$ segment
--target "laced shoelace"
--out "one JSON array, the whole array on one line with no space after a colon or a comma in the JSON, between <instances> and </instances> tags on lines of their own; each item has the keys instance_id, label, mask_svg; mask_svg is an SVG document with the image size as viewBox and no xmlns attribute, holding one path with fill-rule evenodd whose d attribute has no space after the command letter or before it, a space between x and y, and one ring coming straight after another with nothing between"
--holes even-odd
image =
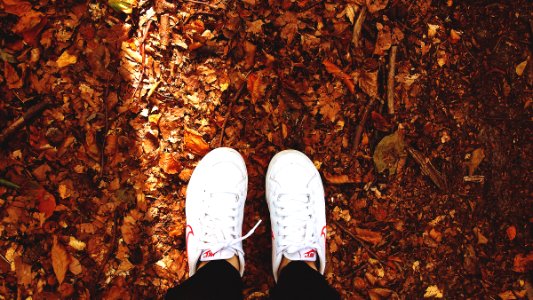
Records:
<instances>
[{"instance_id":1,"label":"laced shoelace","mask_svg":"<svg viewBox=\"0 0 533 300\"><path fill-rule=\"evenodd\" d=\"M306 248L319 248L318 239L314 230L313 224L312 209L313 205L310 193L307 190L288 193L280 193L276 202L275 201L276 212L280 218L278 220L278 234L279 238L277 241L281 253L294 253Z\"/></svg>"},{"instance_id":2,"label":"laced shoelace","mask_svg":"<svg viewBox=\"0 0 533 300\"><path fill-rule=\"evenodd\" d=\"M239 197L236 193L226 192L214 192L209 194L211 199L205 210L204 218L203 222L205 225L203 232L202 239L204 246L202 250L210 250L215 253L223 249L231 248L235 251L241 251L233 246L252 235L255 230L263 220L259 220L253 228L244 236L238 237L237 224L235 220L238 216L239 202ZM223 241L214 244L213 241Z\"/></svg>"}]
</instances>

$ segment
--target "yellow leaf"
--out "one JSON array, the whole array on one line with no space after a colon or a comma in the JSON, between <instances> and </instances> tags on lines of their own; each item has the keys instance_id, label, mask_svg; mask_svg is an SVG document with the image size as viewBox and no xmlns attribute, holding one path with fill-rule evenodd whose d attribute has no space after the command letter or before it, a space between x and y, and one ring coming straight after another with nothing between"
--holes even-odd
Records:
<instances>
[{"instance_id":1,"label":"yellow leaf","mask_svg":"<svg viewBox=\"0 0 533 300\"><path fill-rule=\"evenodd\" d=\"M522 76L527 65L528 61L527 58L526 60L517 65L515 70L517 75L520 76Z\"/></svg>"},{"instance_id":2,"label":"yellow leaf","mask_svg":"<svg viewBox=\"0 0 533 300\"><path fill-rule=\"evenodd\" d=\"M79 275L82 271L82 266L78 259L74 257L71 257L71 261L69 265L69 270L72 274L77 275Z\"/></svg>"},{"instance_id":3,"label":"yellow leaf","mask_svg":"<svg viewBox=\"0 0 533 300\"><path fill-rule=\"evenodd\" d=\"M62 245L57 241L57 237L54 235L53 241L53 245L51 251L51 256L53 269L56 276L59 284L60 284L64 281L66 272L70 263L70 256Z\"/></svg>"},{"instance_id":4,"label":"yellow leaf","mask_svg":"<svg viewBox=\"0 0 533 300\"><path fill-rule=\"evenodd\" d=\"M439 25L428 24L428 37L432 38L433 37L436 35L437 31L440 27Z\"/></svg>"},{"instance_id":5,"label":"yellow leaf","mask_svg":"<svg viewBox=\"0 0 533 300\"><path fill-rule=\"evenodd\" d=\"M70 236L69 239L69 246L79 251L81 251L85 249L86 245L86 243L79 240L72 236Z\"/></svg>"},{"instance_id":6,"label":"yellow leaf","mask_svg":"<svg viewBox=\"0 0 533 300\"><path fill-rule=\"evenodd\" d=\"M424 295L424 298L433 298L431 297L438 298L443 298L443 294L436 285L432 285L427 288Z\"/></svg>"},{"instance_id":7,"label":"yellow leaf","mask_svg":"<svg viewBox=\"0 0 533 300\"><path fill-rule=\"evenodd\" d=\"M68 53L68 51L64 51L61 55L57 60L56 62L58 67L61 68L74 64L77 62L77 57Z\"/></svg>"}]
</instances>

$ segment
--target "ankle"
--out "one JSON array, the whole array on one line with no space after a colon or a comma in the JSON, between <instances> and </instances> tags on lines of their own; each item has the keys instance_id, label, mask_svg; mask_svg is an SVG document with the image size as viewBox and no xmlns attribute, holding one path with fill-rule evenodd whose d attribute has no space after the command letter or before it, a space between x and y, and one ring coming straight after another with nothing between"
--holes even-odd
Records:
<instances>
[{"instance_id":1,"label":"ankle","mask_svg":"<svg viewBox=\"0 0 533 300\"><path fill-rule=\"evenodd\" d=\"M289 264L289 263L293 261L289 259L284 256L283 257L278 270L278 277L281 272L281 270ZM317 271L318 271L317 261L302 261L304 262L311 268Z\"/></svg>"},{"instance_id":2,"label":"ankle","mask_svg":"<svg viewBox=\"0 0 533 300\"><path fill-rule=\"evenodd\" d=\"M240 271L239 266L240 268L240 265L238 257L235 254L234 256L228 259L225 259L226 261L238 271ZM197 271L204 266L210 262L212 261L200 261L197 265Z\"/></svg>"}]
</instances>

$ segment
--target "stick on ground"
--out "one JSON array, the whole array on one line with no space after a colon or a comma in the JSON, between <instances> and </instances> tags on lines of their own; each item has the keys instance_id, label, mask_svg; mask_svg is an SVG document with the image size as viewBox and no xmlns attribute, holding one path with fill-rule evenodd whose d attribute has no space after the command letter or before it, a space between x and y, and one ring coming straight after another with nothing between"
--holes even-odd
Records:
<instances>
[{"instance_id":1,"label":"stick on ground","mask_svg":"<svg viewBox=\"0 0 533 300\"><path fill-rule=\"evenodd\" d=\"M438 188L442 190L446 190L447 186L447 181L445 177L433 166L430 160L421 153L411 147L407 147L407 151L420 166L422 173L430 177L430 178L435 184Z\"/></svg>"},{"instance_id":2,"label":"stick on ground","mask_svg":"<svg viewBox=\"0 0 533 300\"><path fill-rule=\"evenodd\" d=\"M10 125L0 133L0 145L4 142L14 133L35 116L41 113L45 108L49 104L43 101L29 108L28 111Z\"/></svg>"},{"instance_id":3,"label":"stick on ground","mask_svg":"<svg viewBox=\"0 0 533 300\"><path fill-rule=\"evenodd\" d=\"M374 98L372 98L366 106L362 116L361 120L357 126L356 129L353 147L355 153L357 153L358 148L361 140L362 132L371 110L375 102L376 102Z\"/></svg>"},{"instance_id":4,"label":"stick on ground","mask_svg":"<svg viewBox=\"0 0 533 300\"><path fill-rule=\"evenodd\" d=\"M223 147L223 142L225 131L225 127L226 129L227 122L231 115L231 113L233 106L237 101L240 97L244 90L246 86L248 76L250 72L247 73L244 79L229 105L228 110L226 113L224 121L222 125L221 132L220 140L219 141L219 147Z\"/></svg>"},{"instance_id":5,"label":"stick on ground","mask_svg":"<svg viewBox=\"0 0 533 300\"><path fill-rule=\"evenodd\" d=\"M389 58L389 69L387 87L387 102L389 114L394 114L395 112L394 101L394 96L395 74L395 69L397 50L397 46L395 45L391 47Z\"/></svg>"}]
</instances>

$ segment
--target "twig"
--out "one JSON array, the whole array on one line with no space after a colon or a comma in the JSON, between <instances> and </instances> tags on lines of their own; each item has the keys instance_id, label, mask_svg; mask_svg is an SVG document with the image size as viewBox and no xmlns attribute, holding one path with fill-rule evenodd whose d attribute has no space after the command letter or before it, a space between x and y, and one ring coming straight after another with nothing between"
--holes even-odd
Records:
<instances>
[{"instance_id":1,"label":"twig","mask_svg":"<svg viewBox=\"0 0 533 300\"><path fill-rule=\"evenodd\" d=\"M105 154L106 140L109 128L108 127L108 109L107 105L108 89L109 85L106 85L106 86L103 99L104 113L104 131L101 149L101 160L100 177L102 177L104 173L105 165Z\"/></svg>"},{"instance_id":2,"label":"twig","mask_svg":"<svg viewBox=\"0 0 533 300\"><path fill-rule=\"evenodd\" d=\"M20 187L20 186L10 181L0 178L0 185L2 185L16 189L19 189Z\"/></svg>"},{"instance_id":3,"label":"twig","mask_svg":"<svg viewBox=\"0 0 533 300\"><path fill-rule=\"evenodd\" d=\"M445 177L432 165L431 161L422 154L416 150L411 147L407 147L407 151L420 166L423 174L429 176L431 180L436 184L439 189L444 190L447 188L447 182Z\"/></svg>"},{"instance_id":4,"label":"twig","mask_svg":"<svg viewBox=\"0 0 533 300\"><path fill-rule=\"evenodd\" d=\"M151 24L152 20L148 20L147 24L146 25L145 30L143 33L142 39L140 44L140 48L142 60L141 65L141 74L133 93L134 100L137 92L142 82L144 74L145 64L145 40L148 34Z\"/></svg>"},{"instance_id":5,"label":"twig","mask_svg":"<svg viewBox=\"0 0 533 300\"><path fill-rule=\"evenodd\" d=\"M183 0L181 1L192 3L198 4L205 5L214 9L219 9L219 7L217 6L206 2L194 0Z\"/></svg>"},{"instance_id":6,"label":"twig","mask_svg":"<svg viewBox=\"0 0 533 300\"><path fill-rule=\"evenodd\" d=\"M370 249L365 243L362 239L359 238L338 222L339 221L333 220L333 223L337 226L345 233L360 244L372 257L382 263L384 263L375 252Z\"/></svg>"},{"instance_id":7,"label":"twig","mask_svg":"<svg viewBox=\"0 0 533 300\"><path fill-rule=\"evenodd\" d=\"M10 125L5 129L3 131L0 135L0 145L4 142L14 133L35 116L43 111L49 103L43 101L29 108L28 111Z\"/></svg>"},{"instance_id":8,"label":"twig","mask_svg":"<svg viewBox=\"0 0 533 300\"><path fill-rule=\"evenodd\" d=\"M391 48L389 56L389 69L387 87L387 102L389 114L394 114L395 112L394 101L394 96L395 74L395 69L397 50L397 46L395 45L391 47Z\"/></svg>"},{"instance_id":9,"label":"twig","mask_svg":"<svg viewBox=\"0 0 533 300\"><path fill-rule=\"evenodd\" d=\"M229 105L228 110L226 113L224 121L222 125L222 129L220 138L219 143L219 147L222 147L223 143L224 134L228 119L230 118L233 105L235 104L240 97L246 86L247 80L248 77L251 71L246 74L246 75L242 83Z\"/></svg>"},{"instance_id":10,"label":"twig","mask_svg":"<svg viewBox=\"0 0 533 300\"><path fill-rule=\"evenodd\" d=\"M97 285L107 264L111 257L114 253L117 247L118 226L119 226L118 222L120 206L115 209L115 211L113 215L114 218L113 223L113 234L110 248L98 270L96 278L94 284Z\"/></svg>"},{"instance_id":11,"label":"twig","mask_svg":"<svg viewBox=\"0 0 533 300\"><path fill-rule=\"evenodd\" d=\"M367 12L367 8L366 5L364 5L354 25L353 29L352 42L355 47L360 47L362 26L365 20Z\"/></svg>"},{"instance_id":12,"label":"twig","mask_svg":"<svg viewBox=\"0 0 533 300\"><path fill-rule=\"evenodd\" d=\"M11 262L1 254L0 255L0 256L6 263L11 264Z\"/></svg>"},{"instance_id":13,"label":"twig","mask_svg":"<svg viewBox=\"0 0 533 300\"><path fill-rule=\"evenodd\" d=\"M374 98L372 98L366 106L362 116L361 120L357 126L356 129L353 147L355 153L357 151L360 143L363 130L364 127L374 103L376 102Z\"/></svg>"}]
</instances>

